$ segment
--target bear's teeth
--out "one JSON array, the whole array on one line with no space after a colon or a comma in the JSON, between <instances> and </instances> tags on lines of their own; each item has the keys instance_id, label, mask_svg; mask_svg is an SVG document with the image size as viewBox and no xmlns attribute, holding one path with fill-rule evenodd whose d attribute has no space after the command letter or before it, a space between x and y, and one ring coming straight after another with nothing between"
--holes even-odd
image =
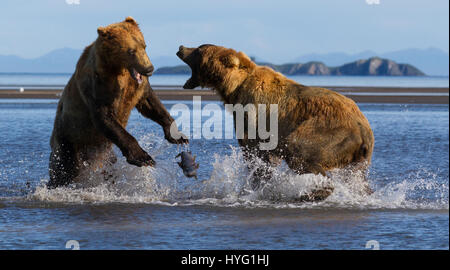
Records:
<instances>
[{"instance_id":1,"label":"bear's teeth","mask_svg":"<svg viewBox=\"0 0 450 270\"><path fill-rule=\"evenodd\" d=\"M133 77L139 84L142 83L142 79L141 74L134 69L133 70L132 75Z\"/></svg>"},{"instance_id":2,"label":"bear's teeth","mask_svg":"<svg viewBox=\"0 0 450 270\"><path fill-rule=\"evenodd\" d=\"M136 76L136 78L139 84L142 83L142 77L140 73L137 73Z\"/></svg>"}]
</instances>

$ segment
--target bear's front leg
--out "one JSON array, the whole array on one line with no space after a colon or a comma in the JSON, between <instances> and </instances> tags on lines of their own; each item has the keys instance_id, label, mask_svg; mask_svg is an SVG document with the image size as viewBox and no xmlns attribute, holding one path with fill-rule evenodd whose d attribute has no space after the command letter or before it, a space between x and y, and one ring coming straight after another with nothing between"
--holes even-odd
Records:
<instances>
[{"instance_id":1,"label":"bear's front leg","mask_svg":"<svg viewBox=\"0 0 450 270\"><path fill-rule=\"evenodd\" d=\"M241 140L239 141L242 150L244 159L247 165L248 170L252 173L251 178L251 189L256 190L266 183L270 182L273 176L273 172L274 168L280 164L281 160L271 153L253 148L248 147L248 145ZM257 163L256 159L261 159Z\"/></svg>"},{"instance_id":2,"label":"bear's front leg","mask_svg":"<svg viewBox=\"0 0 450 270\"><path fill-rule=\"evenodd\" d=\"M133 143L127 147L122 150L123 155L125 156L128 163L139 167L146 166L154 166L155 162L151 156L142 149L137 142Z\"/></svg>"},{"instance_id":3,"label":"bear's front leg","mask_svg":"<svg viewBox=\"0 0 450 270\"><path fill-rule=\"evenodd\" d=\"M93 122L95 127L107 138L111 141L118 146L122 153L126 158L128 163L139 167L144 166L152 166L156 164L152 157L141 148L136 139L123 128L114 116L114 115L107 106L97 107L92 113L91 111L91 118Z\"/></svg>"},{"instance_id":4,"label":"bear's front leg","mask_svg":"<svg viewBox=\"0 0 450 270\"><path fill-rule=\"evenodd\" d=\"M176 129L177 134L171 134L171 126L174 120L158 98L153 90L149 84L147 84L146 94L139 102L136 106L136 108L143 116L152 120L159 124L163 128L165 139L169 142L173 144L180 144L189 143L187 137ZM171 135L175 135L178 139L174 138L175 137Z\"/></svg>"}]
</instances>

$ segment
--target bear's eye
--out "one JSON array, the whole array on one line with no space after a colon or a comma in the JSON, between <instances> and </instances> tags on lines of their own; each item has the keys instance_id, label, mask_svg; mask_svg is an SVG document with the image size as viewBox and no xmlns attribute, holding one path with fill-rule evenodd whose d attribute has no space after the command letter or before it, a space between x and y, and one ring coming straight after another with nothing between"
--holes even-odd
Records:
<instances>
[{"instance_id":1,"label":"bear's eye","mask_svg":"<svg viewBox=\"0 0 450 270\"><path fill-rule=\"evenodd\" d=\"M128 53L131 55L135 55L136 54L136 50L130 49L129 48Z\"/></svg>"}]
</instances>

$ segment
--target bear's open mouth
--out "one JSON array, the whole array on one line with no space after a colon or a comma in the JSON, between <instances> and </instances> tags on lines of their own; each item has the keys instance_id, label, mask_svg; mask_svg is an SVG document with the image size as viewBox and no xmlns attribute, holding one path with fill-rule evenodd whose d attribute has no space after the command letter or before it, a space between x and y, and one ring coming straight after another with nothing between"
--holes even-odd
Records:
<instances>
[{"instance_id":1,"label":"bear's open mouth","mask_svg":"<svg viewBox=\"0 0 450 270\"><path fill-rule=\"evenodd\" d=\"M141 84L143 80L142 79L142 75L133 68L132 69L130 72L130 73L134 80L135 80L139 83L137 84Z\"/></svg>"}]
</instances>

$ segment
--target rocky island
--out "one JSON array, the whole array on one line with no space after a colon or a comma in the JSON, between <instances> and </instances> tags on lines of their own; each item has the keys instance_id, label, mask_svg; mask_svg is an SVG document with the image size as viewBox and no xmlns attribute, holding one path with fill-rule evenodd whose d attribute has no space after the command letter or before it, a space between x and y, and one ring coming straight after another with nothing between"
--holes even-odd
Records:
<instances>
[{"instance_id":1,"label":"rocky island","mask_svg":"<svg viewBox=\"0 0 450 270\"><path fill-rule=\"evenodd\" d=\"M290 63L279 65L268 63L258 63L256 64L268 66L281 73L288 75L329 75L360 76L426 76L423 72L417 68L409 64L400 64L388 59L385 59L377 57L371 57L373 58L359 60L335 67L329 67L324 64L325 63L312 61L305 63ZM180 65L172 67L162 67L156 70L155 74L190 74L191 72L190 68L186 65Z\"/></svg>"}]
</instances>

